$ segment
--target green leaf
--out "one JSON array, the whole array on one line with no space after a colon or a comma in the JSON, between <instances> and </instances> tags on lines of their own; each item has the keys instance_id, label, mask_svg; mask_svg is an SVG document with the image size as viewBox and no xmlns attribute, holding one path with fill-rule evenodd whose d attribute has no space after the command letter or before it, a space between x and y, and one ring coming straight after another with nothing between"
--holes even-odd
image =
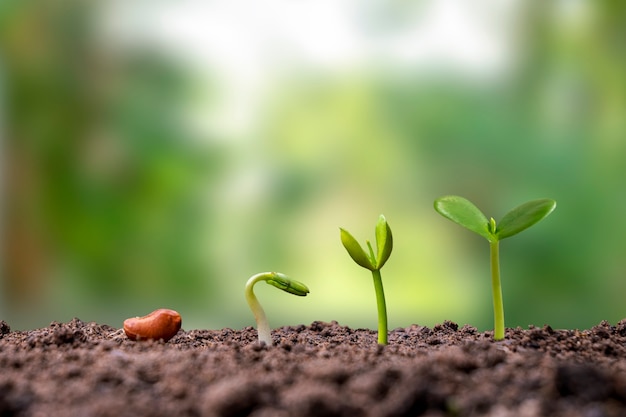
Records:
<instances>
[{"instance_id":1,"label":"green leaf","mask_svg":"<svg viewBox=\"0 0 626 417\"><path fill-rule=\"evenodd\" d=\"M290 279L286 275L279 273L272 273L270 278L266 280L268 284L287 292L299 296L306 296L309 292L308 287L304 284L298 281Z\"/></svg>"},{"instance_id":2,"label":"green leaf","mask_svg":"<svg viewBox=\"0 0 626 417\"><path fill-rule=\"evenodd\" d=\"M376 269L381 269L386 262L389 258L393 248L393 239L392 235L391 230L384 216L380 215L376 228L377 259Z\"/></svg>"},{"instance_id":3,"label":"green leaf","mask_svg":"<svg viewBox=\"0 0 626 417\"><path fill-rule=\"evenodd\" d=\"M435 210L441 215L458 224L482 236L491 242L495 237L489 230L489 222L486 217L475 205L465 198L451 195L441 197L435 200L434 205Z\"/></svg>"},{"instance_id":4,"label":"green leaf","mask_svg":"<svg viewBox=\"0 0 626 417\"><path fill-rule=\"evenodd\" d=\"M551 199L540 199L527 202L513 209L506 214L499 223L496 232L497 239L503 239L514 235L528 228L549 215L556 208L556 202Z\"/></svg>"},{"instance_id":5,"label":"green leaf","mask_svg":"<svg viewBox=\"0 0 626 417\"><path fill-rule=\"evenodd\" d=\"M341 228L340 229L340 234L342 243L345 248L353 260L359 265L367 269L372 271L376 269L372 262L366 254L362 248L353 236L347 231Z\"/></svg>"}]
</instances>

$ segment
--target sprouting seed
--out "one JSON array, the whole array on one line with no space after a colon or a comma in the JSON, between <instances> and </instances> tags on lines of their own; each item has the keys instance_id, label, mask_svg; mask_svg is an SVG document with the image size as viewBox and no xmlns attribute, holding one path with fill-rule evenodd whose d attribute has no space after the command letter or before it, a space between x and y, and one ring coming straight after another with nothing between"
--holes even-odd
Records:
<instances>
[{"instance_id":1,"label":"sprouting seed","mask_svg":"<svg viewBox=\"0 0 626 417\"><path fill-rule=\"evenodd\" d=\"M254 315L257 325L258 338L259 342L264 342L268 347L272 345L271 333L268 320L264 311L253 291L253 286L260 281L264 281L269 284L286 292L299 296L306 296L309 292L307 286L300 282L291 279L279 272L264 272L252 276L247 282L245 288L245 297Z\"/></svg>"}]
</instances>

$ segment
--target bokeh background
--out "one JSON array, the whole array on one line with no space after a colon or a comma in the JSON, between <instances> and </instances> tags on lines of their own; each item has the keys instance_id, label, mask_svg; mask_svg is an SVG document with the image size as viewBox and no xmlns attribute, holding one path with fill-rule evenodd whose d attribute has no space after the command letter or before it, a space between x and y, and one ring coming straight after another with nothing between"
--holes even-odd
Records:
<instances>
[{"instance_id":1,"label":"bokeh background","mask_svg":"<svg viewBox=\"0 0 626 417\"><path fill-rule=\"evenodd\" d=\"M307 298L294 297L262 284L255 288L273 327L332 320L354 327L376 328L375 297L370 273L354 264L339 242L339 226L348 229L358 240L373 239L377 215L384 213L394 233L395 249L383 272L391 328L451 320L484 330L493 328L487 242L441 217L431 208L435 197L457 193L475 202L487 215L499 219L508 209L533 198L548 197L558 200L557 210L540 224L500 245L506 326L551 325L556 328L587 328L604 319L614 323L626 316L626 188L626 3L613 1L429 0L174 1L4 0L0 3L0 122L2 165L2 268L0 316L15 329L36 328L75 317L119 327L124 319L167 306L182 313L185 328L238 328L255 324L242 294L249 275L275 269L307 284L312 291Z\"/></svg>"}]
</instances>

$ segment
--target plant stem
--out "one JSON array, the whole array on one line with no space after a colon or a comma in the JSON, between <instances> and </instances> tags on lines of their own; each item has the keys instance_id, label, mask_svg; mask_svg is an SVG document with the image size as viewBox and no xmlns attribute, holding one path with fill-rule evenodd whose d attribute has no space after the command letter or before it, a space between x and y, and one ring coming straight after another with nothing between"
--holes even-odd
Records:
<instances>
[{"instance_id":1,"label":"plant stem","mask_svg":"<svg viewBox=\"0 0 626 417\"><path fill-rule=\"evenodd\" d=\"M494 340L500 340L504 339L505 330L504 323L504 315L502 295L500 275L499 254L499 240L490 241L490 253L492 284L493 303L494 313Z\"/></svg>"},{"instance_id":2,"label":"plant stem","mask_svg":"<svg viewBox=\"0 0 626 417\"><path fill-rule=\"evenodd\" d=\"M377 302L378 316L378 344L385 345L388 343L387 326L387 316L385 299L380 270L377 269L372 271L373 278Z\"/></svg>"},{"instance_id":3,"label":"plant stem","mask_svg":"<svg viewBox=\"0 0 626 417\"><path fill-rule=\"evenodd\" d=\"M245 297L254 315L257 325L257 329L259 342L263 342L268 346L272 346L273 342L272 342L270 329L268 320L264 311L253 291L253 287L256 282L263 281L271 278L271 273L260 273L251 277L247 282L245 289Z\"/></svg>"}]
</instances>

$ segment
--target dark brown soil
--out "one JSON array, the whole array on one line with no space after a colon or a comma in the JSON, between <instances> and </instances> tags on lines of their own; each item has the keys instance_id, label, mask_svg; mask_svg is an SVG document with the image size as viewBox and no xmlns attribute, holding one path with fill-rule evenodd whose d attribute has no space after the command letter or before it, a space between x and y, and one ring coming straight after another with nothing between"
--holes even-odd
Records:
<instances>
[{"instance_id":1,"label":"dark brown soil","mask_svg":"<svg viewBox=\"0 0 626 417\"><path fill-rule=\"evenodd\" d=\"M318 416L488 416L509 417L552 416L583 417L626 416L626 319L614 326L603 322L589 330L554 330L550 328L508 329L505 341L493 342L490 332L481 333L472 327L446 322L431 328L415 325L390 331L388 346L377 346L375 331L346 328L335 323L314 322L310 326L284 327L273 331L274 347L258 345L254 328L180 331L170 342L131 342L119 329L75 319L68 323L53 323L44 329L11 332L6 322L0 322L0 416L251 416L255 417Z\"/></svg>"}]
</instances>

